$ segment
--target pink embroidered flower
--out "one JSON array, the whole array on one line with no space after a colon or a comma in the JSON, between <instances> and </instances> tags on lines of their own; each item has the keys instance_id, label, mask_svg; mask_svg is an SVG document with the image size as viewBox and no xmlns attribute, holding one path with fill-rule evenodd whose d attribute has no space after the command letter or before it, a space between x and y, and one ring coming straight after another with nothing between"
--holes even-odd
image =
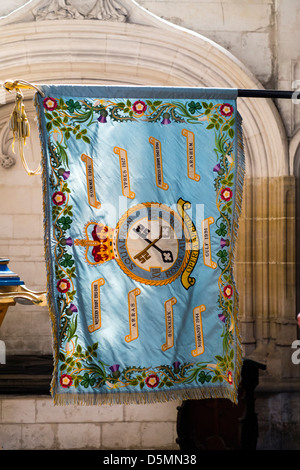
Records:
<instances>
[{"instance_id":1,"label":"pink embroidered flower","mask_svg":"<svg viewBox=\"0 0 300 470\"><path fill-rule=\"evenodd\" d=\"M232 192L230 188L226 187L221 190L221 198L225 201L229 201L232 197Z\"/></svg>"},{"instance_id":2,"label":"pink embroidered flower","mask_svg":"<svg viewBox=\"0 0 300 470\"><path fill-rule=\"evenodd\" d=\"M226 103L225 103L220 107L220 111L222 115L227 117L231 116L234 110L232 106L230 104Z\"/></svg>"},{"instance_id":3,"label":"pink embroidered flower","mask_svg":"<svg viewBox=\"0 0 300 470\"><path fill-rule=\"evenodd\" d=\"M224 287L223 292L226 298L230 299L233 293L233 289L232 286L228 284Z\"/></svg>"},{"instance_id":4,"label":"pink embroidered flower","mask_svg":"<svg viewBox=\"0 0 300 470\"><path fill-rule=\"evenodd\" d=\"M52 111L56 109L58 105L56 100L54 98L48 97L43 100L43 104L46 110Z\"/></svg>"},{"instance_id":5,"label":"pink embroidered flower","mask_svg":"<svg viewBox=\"0 0 300 470\"><path fill-rule=\"evenodd\" d=\"M134 112L138 114L141 114L145 112L147 108L147 105L142 101L139 100L135 102L132 107Z\"/></svg>"},{"instance_id":6,"label":"pink embroidered flower","mask_svg":"<svg viewBox=\"0 0 300 470\"><path fill-rule=\"evenodd\" d=\"M70 288L70 282L66 279L62 279L57 282L57 290L62 293L66 293Z\"/></svg>"},{"instance_id":7,"label":"pink embroidered flower","mask_svg":"<svg viewBox=\"0 0 300 470\"><path fill-rule=\"evenodd\" d=\"M62 374L60 378L60 383L63 388L69 388L72 384L72 378L71 376L67 374Z\"/></svg>"},{"instance_id":8,"label":"pink embroidered flower","mask_svg":"<svg viewBox=\"0 0 300 470\"><path fill-rule=\"evenodd\" d=\"M157 375L155 374L151 374L145 379L146 385L150 388L154 388L158 385L159 381L159 379Z\"/></svg>"},{"instance_id":9,"label":"pink embroidered flower","mask_svg":"<svg viewBox=\"0 0 300 470\"><path fill-rule=\"evenodd\" d=\"M52 198L53 203L60 206L61 205L65 203L66 197L64 193L60 191L56 191L58 192L53 193Z\"/></svg>"}]
</instances>

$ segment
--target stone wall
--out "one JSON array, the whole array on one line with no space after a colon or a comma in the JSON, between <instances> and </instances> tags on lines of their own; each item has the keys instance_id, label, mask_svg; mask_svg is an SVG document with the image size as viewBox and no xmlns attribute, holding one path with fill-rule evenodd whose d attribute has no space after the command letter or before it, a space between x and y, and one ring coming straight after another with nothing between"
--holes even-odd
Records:
<instances>
[{"instance_id":1,"label":"stone wall","mask_svg":"<svg viewBox=\"0 0 300 470\"><path fill-rule=\"evenodd\" d=\"M276 12L274 0L218 0L213 1L203 0L139 0L140 5L159 16L178 25L195 31L223 46L240 59L265 86L271 88L277 79L274 72L275 64L275 42Z\"/></svg>"},{"instance_id":2,"label":"stone wall","mask_svg":"<svg viewBox=\"0 0 300 470\"><path fill-rule=\"evenodd\" d=\"M299 450L300 426L300 393L291 391L274 393L265 391L265 393L257 393L256 408L259 420L259 434L257 446L257 450Z\"/></svg>"},{"instance_id":3,"label":"stone wall","mask_svg":"<svg viewBox=\"0 0 300 470\"><path fill-rule=\"evenodd\" d=\"M300 89L300 31L299 27L300 15L300 7L299 2L292 0L212 0L139 0L139 4L153 13L180 26L191 29L212 40L226 49L243 62L265 88L276 88L284 90ZM300 123L300 105L294 105L287 101L277 101L289 137L292 137L299 127Z\"/></svg>"},{"instance_id":4,"label":"stone wall","mask_svg":"<svg viewBox=\"0 0 300 470\"><path fill-rule=\"evenodd\" d=\"M40 397L16 398L0 398L0 449L5 450L69 450L76 449L93 450L160 449L178 450L176 442L176 423L178 402L172 402L165 404L146 405L82 406L54 406L51 398Z\"/></svg>"}]
</instances>

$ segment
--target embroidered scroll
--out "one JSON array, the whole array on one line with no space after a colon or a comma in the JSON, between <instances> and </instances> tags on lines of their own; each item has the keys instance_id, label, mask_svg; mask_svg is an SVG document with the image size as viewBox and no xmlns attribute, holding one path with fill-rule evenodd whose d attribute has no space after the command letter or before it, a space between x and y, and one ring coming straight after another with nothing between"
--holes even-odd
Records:
<instances>
[{"instance_id":1,"label":"embroidered scroll","mask_svg":"<svg viewBox=\"0 0 300 470\"><path fill-rule=\"evenodd\" d=\"M36 99L43 156L43 177L45 220L45 244L48 275L48 300L53 326L55 364L51 391L56 403L140 403L179 399L219 397L236 401L242 360L238 324L238 295L233 275L234 254L242 196L244 168L241 121L237 111L235 90L43 85Z\"/></svg>"}]
</instances>

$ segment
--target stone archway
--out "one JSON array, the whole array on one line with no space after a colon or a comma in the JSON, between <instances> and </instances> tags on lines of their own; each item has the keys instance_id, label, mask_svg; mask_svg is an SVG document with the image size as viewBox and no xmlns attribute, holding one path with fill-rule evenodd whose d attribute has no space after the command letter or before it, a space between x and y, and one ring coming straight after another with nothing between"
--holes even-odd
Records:
<instances>
[{"instance_id":1,"label":"stone archway","mask_svg":"<svg viewBox=\"0 0 300 470\"><path fill-rule=\"evenodd\" d=\"M154 16L142 8L133 0L85 1L85 5L90 4L91 10L81 11L78 0L59 1L31 0L21 8L0 19L0 60L1 80L20 78L36 83L78 83L240 88L261 88L260 84L244 65L223 48L200 35L171 24ZM268 370L281 377L286 373L286 352L293 339L295 291L293 250L294 246L292 202L287 206L286 201L294 198L294 181L289 172L288 146L285 131L276 108L271 100L261 99L238 99L239 110L243 118L247 166L243 213L240 222L240 231L236 267L240 298L242 335L246 353L253 354L261 361L268 361ZM0 110L0 124L4 135L3 127L8 115L11 101ZM16 184L12 167L7 178L8 184ZM39 156L38 142L34 142L33 152Z\"/></svg>"}]
</instances>

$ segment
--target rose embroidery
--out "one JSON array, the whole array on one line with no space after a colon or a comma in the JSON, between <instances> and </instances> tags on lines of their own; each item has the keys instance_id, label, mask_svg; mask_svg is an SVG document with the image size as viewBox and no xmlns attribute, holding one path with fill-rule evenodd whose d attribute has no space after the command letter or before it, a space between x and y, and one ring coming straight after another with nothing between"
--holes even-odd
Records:
<instances>
[{"instance_id":1,"label":"rose embroidery","mask_svg":"<svg viewBox=\"0 0 300 470\"><path fill-rule=\"evenodd\" d=\"M157 375L155 374L150 374L145 380L146 385L150 388L154 388L158 385L159 381L159 379Z\"/></svg>"},{"instance_id":2,"label":"rose embroidery","mask_svg":"<svg viewBox=\"0 0 300 470\"><path fill-rule=\"evenodd\" d=\"M233 382L232 372L230 371L228 371L227 380L229 384L232 384Z\"/></svg>"},{"instance_id":3,"label":"rose embroidery","mask_svg":"<svg viewBox=\"0 0 300 470\"><path fill-rule=\"evenodd\" d=\"M71 376L67 374L63 374L60 378L60 383L63 388L69 388L72 384L72 378Z\"/></svg>"},{"instance_id":4,"label":"rose embroidery","mask_svg":"<svg viewBox=\"0 0 300 470\"><path fill-rule=\"evenodd\" d=\"M232 115L234 108L233 110L233 106L227 103L224 103L224 104L220 106L220 113L224 116L228 117Z\"/></svg>"},{"instance_id":5,"label":"rose embroidery","mask_svg":"<svg viewBox=\"0 0 300 470\"><path fill-rule=\"evenodd\" d=\"M70 282L66 279L62 279L57 282L57 290L62 293L67 293L70 288Z\"/></svg>"},{"instance_id":6,"label":"rose embroidery","mask_svg":"<svg viewBox=\"0 0 300 470\"><path fill-rule=\"evenodd\" d=\"M56 100L54 98L48 97L43 100L43 102L44 108L50 111L51 111L55 110L58 105Z\"/></svg>"},{"instance_id":7,"label":"rose embroidery","mask_svg":"<svg viewBox=\"0 0 300 470\"><path fill-rule=\"evenodd\" d=\"M138 114L141 114L145 112L147 108L147 106L143 101L139 100L133 104L133 111Z\"/></svg>"},{"instance_id":8,"label":"rose embroidery","mask_svg":"<svg viewBox=\"0 0 300 470\"><path fill-rule=\"evenodd\" d=\"M230 299L233 293L233 289L231 285L226 285L223 290L223 292L226 298Z\"/></svg>"},{"instance_id":9,"label":"rose embroidery","mask_svg":"<svg viewBox=\"0 0 300 470\"><path fill-rule=\"evenodd\" d=\"M56 191L58 192L53 193L52 198L53 203L60 206L61 205L63 205L66 200L66 197L64 193L60 191Z\"/></svg>"},{"instance_id":10,"label":"rose embroidery","mask_svg":"<svg viewBox=\"0 0 300 470\"><path fill-rule=\"evenodd\" d=\"M221 198L225 201L229 201L232 197L232 190L230 188L226 187L221 190Z\"/></svg>"}]
</instances>

